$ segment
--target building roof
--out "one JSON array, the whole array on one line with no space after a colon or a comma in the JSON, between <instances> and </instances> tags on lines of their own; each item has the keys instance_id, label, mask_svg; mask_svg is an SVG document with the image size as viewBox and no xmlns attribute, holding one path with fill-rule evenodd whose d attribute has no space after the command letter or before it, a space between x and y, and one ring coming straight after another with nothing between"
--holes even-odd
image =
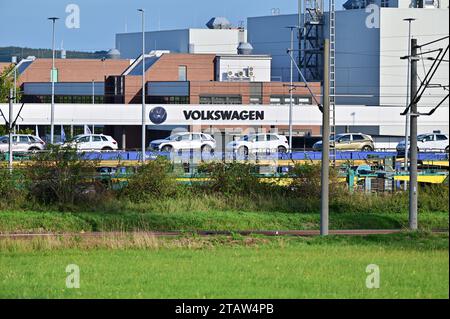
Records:
<instances>
[{"instance_id":1,"label":"building roof","mask_svg":"<svg viewBox=\"0 0 450 319\"><path fill-rule=\"evenodd\" d=\"M106 76L119 75L130 65L130 60L108 60L72 59L55 59L55 66L58 70L58 82L79 82L104 81ZM50 82L50 72L52 64L52 59L36 59L29 64L19 77L19 83L30 82Z\"/></svg>"}]
</instances>

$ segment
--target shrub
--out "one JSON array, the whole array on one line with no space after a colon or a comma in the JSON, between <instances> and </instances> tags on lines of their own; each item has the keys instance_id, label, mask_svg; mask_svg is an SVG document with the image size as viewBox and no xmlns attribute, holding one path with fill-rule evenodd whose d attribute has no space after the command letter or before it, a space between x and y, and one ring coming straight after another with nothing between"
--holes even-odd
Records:
<instances>
[{"instance_id":1,"label":"shrub","mask_svg":"<svg viewBox=\"0 0 450 319\"><path fill-rule=\"evenodd\" d=\"M226 196L233 195L250 195L265 192L270 185L264 185L257 176L257 166L250 164L245 164L232 162L228 163L216 162L210 162L199 167L199 173L205 173L208 175L209 181L201 187L204 189L214 192L221 193Z\"/></svg>"},{"instance_id":2,"label":"shrub","mask_svg":"<svg viewBox=\"0 0 450 319\"><path fill-rule=\"evenodd\" d=\"M24 187L24 178L22 172L16 169L11 172L6 168L2 167L0 169L0 197L1 199L0 204L0 208L4 208L19 207L24 201L26 194Z\"/></svg>"},{"instance_id":3,"label":"shrub","mask_svg":"<svg viewBox=\"0 0 450 319\"><path fill-rule=\"evenodd\" d=\"M78 199L78 204L83 203L85 199L93 198L92 193L97 193L100 185L93 177L96 173L96 168L95 161L87 160L83 159L81 154L71 147L49 146L49 151L36 154L31 162L26 166L27 187L31 198L42 204L56 204L73 205Z\"/></svg>"},{"instance_id":4,"label":"shrub","mask_svg":"<svg viewBox=\"0 0 450 319\"><path fill-rule=\"evenodd\" d=\"M136 173L131 176L128 181L128 184L121 192L122 197L128 198L133 202L143 202L151 199L168 197L177 193L178 187L176 180L171 172L172 170L172 165L166 158L157 158L156 160L150 161L138 168Z\"/></svg>"},{"instance_id":5,"label":"shrub","mask_svg":"<svg viewBox=\"0 0 450 319\"><path fill-rule=\"evenodd\" d=\"M305 163L303 164L296 164L289 174L293 181L289 187L291 193L298 197L309 198L313 198L320 199L321 191L321 164L313 164ZM337 170L330 168L329 176L330 184L330 195L332 196L341 193L342 187L338 182L338 174Z\"/></svg>"}]
</instances>

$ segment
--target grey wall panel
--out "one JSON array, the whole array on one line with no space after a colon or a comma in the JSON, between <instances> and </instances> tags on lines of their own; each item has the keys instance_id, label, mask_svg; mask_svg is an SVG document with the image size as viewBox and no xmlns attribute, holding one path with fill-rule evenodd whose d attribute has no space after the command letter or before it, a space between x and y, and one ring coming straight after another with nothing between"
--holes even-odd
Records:
<instances>
[{"instance_id":1,"label":"grey wall panel","mask_svg":"<svg viewBox=\"0 0 450 319\"><path fill-rule=\"evenodd\" d=\"M93 92L92 83L90 82L60 82L55 84L55 95L83 96L91 96ZM24 83L24 95L51 95L51 82L46 83ZM105 94L105 86L104 82L94 82L94 95L101 96Z\"/></svg>"},{"instance_id":2,"label":"grey wall panel","mask_svg":"<svg viewBox=\"0 0 450 319\"><path fill-rule=\"evenodd\" d=\"M151 82L147 83L147 95L150 96L189 96L189 82L185 82L179 81L181 82Z\"/></svg>"}]
</instances>

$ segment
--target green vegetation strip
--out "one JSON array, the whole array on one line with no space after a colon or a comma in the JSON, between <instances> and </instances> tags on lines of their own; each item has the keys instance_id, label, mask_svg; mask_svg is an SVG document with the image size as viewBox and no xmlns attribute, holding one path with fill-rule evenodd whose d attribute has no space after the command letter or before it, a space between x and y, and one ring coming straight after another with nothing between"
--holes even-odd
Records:
<instances>
[{"instance_id":1,"label":"green vegetation strip","mask_svg":"<svg viewBox=\"0 0 450 319\"><path fill-rule=\"evenodd\" d=\"M0 233L38 233L51 232L60 233L64 232L129 231L201 231L205 230L224 231L269 230L313 230L319 228L320 218L319 214L286 213L266 212L212 211L186 212L132 212L116 213L93 212L85 213L54 212L11 211L0 211ZM402 229L408 226L408 218L407 214L341 213L337 213L330 216L330 229ZM431 230L435 229L448 230L448 213L420 213L419 218L419 225L421 229Z\"/></svg>"},{"instance_id":2,"label":"green vegetation strip","mask_svg":"<svg viewBox=\"0 0 450 319\"><path fill-rule=\"evenodd\" d=\"M83 239L78 238L58 248L58 243L39 241L0 241L0 298L448 298L449 274L448 235L434 235L423 233L403 233L385 236L309 238L221 237L207 238L185 237L170 239L134 238L127 242L109 239L101 244L83 247ZM66 289L67 264L77 264L80 268L80 289ZM378 265L380 270L380 289L370 289L366 288L366 267L371 264Z\"/></svg>"}]
</instances>

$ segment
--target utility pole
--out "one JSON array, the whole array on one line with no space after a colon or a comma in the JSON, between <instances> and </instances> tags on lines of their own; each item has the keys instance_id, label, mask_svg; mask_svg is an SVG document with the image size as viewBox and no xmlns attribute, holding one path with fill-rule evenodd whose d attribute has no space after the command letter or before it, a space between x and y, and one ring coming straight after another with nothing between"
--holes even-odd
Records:
<instances>
[{"instance_id":1,"label":"utility pole","mask_svg":"<svg viewBox=\"0 0 450 319\"><path fill-rule=\"evenodd\" d=\"M413 18L407 18L402 20L409 22L408 29L408 50L407 54L408 58L407 69L407 88L406 107L408 107L410 103L410 84L411 78L410 78L411 46L411 22L416 20ZM407 174L408 171L408 156L409 134L409 120L410 122L409 111L406 116L405 127L405 146L404 165L404 169ZM405 182L404 187L405 192L407 189L407 183Z\"/></svg>"},{"instance_id":2,"label":"utility pole","mask_svg":"<svg viewBox=\"0 0 450 319\"><path fill-rule=\"evenodd\" d=\"M416 94L417 92L417 64L418 60L417 53L417 39L413 38L411 41L411 55L409 58L411 61L411 90L410 95L413 100L411 101L410 116L410 175L409 198L409 226L411 230L417 230L418 226L417 216L418 212L418 186L417 177L418 173L417 162L418 153L417 146L417 122L418 118ZM408 152L406 148L404 152Z\"/></svg>"},{"instance_id":3,"label":"utility pole","mask_svg":"<svg viewBox=\"0 0 450 319\"><path fill-rule=\"evenodd\" d=\"M12 173L13 167L13 155L12 142L13 144L12 137L12 125L14 120L13 117L13 89L10 89L9 96L9 120L8 127L9 143L8 147L9 157L9 169L10 173Z\"/></svg>"},{"instance_id":4,"label":"utility pole","mask_svg":"<svg viewBox=\"0 0 450 319\"><path fill-rule=\"evenodd\" d=\"M289 116L289 142L290 152L292 155L292 148L293 150L292 143L292 128L293 98L293 92L294 88L293 83L293 65L294 59L293 61L294 41L294 29L297 27L292 26L288 28L290 28L291 32L290 37L291 35L290 44L290 51L289 53L291 57L290 66L290 86L289 91L290 95Z\"/></svg>"},{"instance_id":5,"label":"utility pole","mask_svg":"<svg viewBox=\"0 0 450 319\"><path fill-rule=\"evenodd\" d=\"M320 232L321 236L327 236L329 232L329 173L330 133L330 88L329 65L330 64L329 57L329 39L325 39L324 46L324 69L323 92L323 101L322 124L322 133L323 137L322 148L321 175L321 209Z\"/></svg>"},{"instance_id":6,"label":"utility pole","mask_svg":"<svg viewBox=\"0 0 450 319\"><path fill-rule=\"evenodd\" d=\"M92 80L92 103L94 106L95 102L95 80ZM92 134L95 134L95 124L93 124L92 127Z\"/></svg>"},{"instance_id":7,"label":"utility pole","mask_svg":"<svg viewBox=\"0 0 450 319\"><path fill-rule=\"evenodd\" d=\"M55 32L55 23L59 18L55 17L51 17L47 19L52 21L52 60L51 81L51 116L50 143L53 144L54 142L54 115L55 109L54 111L55 105L54 106L55 85Z\"/></svg>"},{"instance_id":8,"label":"utility pole","mask_svg":"<svg viewBox=\"0 0 450 319\"><path fill-rule=\"evenodd\" d=\"M141 134L142 142L142 163L145 163L146 151L146 127L145 123L146 119L146 113L145 108L146 110L145 101L145 13L144 9L138 9L138 11L142 13L142 111L141 109L142 115L141 113L142 119L142 130Z\"/></svg>"}]
</instances>

